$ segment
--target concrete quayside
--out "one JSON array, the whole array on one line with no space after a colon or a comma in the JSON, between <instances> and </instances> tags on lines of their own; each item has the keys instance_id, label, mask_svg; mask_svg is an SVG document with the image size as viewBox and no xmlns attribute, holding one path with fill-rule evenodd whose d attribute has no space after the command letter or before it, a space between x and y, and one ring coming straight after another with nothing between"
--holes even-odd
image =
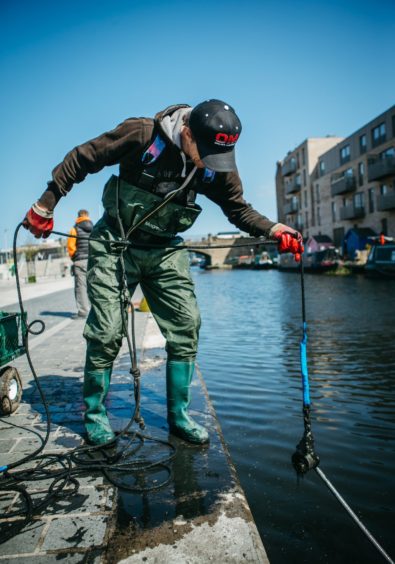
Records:
<instances>
[{"instance_id":1,"label":"concrete quayside","mask_svg":"<svg viewBox=\"0 0 395 564\"><path fill-rule=\"evenodd\" d=\"M169 440L176 449L176 455L168 465L171 472L169 483L160 489L139 493L116 488L103 474L86 472L78 477L80 490L67 498L53 499L50 504L35 513L29 523L14 537L0 545L0 562L54 562L64 558L68 562L92 562L115 563L119 562L186 563L219 562L228 563L251 562L266 563L268 559L227 449L201 373L198 369L193 381L191 413L210 432L210 446L194 447L169 435L166 421L165 368L164 341L150 313L136 312L137 347L142 375L141 413L146 425L144 433L164 443L146 440L138 456L154 460L166 454L165 442ZM83 443L82 381L85 346L82 336L83 322L66 318L50 329L49 335L31 339L32 358L49 403L52 421L50 439L44 450L46 454L71 450ZM45 433L45 414L25 357L20 357L12 362L22 377L24 390L22 403L14 414L0 419L0 465L17 461L40 445L39 433ZM113 429L121 431L130 419L134 405L129 356L124 346L115 367L107 404ZM167 470L160 468L156 474L148 473L146 477L122 477L127 484L135 483L154 486L167 478ZM20 502L19 494L0 492L0 512L14 511ZM45 495L49 481L43 480L26 484L35 502ZM18 517L0 519L0 528L18 527Z\"/></svg>"}]
</instances>

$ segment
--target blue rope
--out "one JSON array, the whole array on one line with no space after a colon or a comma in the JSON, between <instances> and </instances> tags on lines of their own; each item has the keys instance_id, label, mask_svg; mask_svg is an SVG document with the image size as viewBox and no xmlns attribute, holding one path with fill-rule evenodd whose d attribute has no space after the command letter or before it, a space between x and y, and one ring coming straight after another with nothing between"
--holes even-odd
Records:
<instances>
[{"instance_id":1,"label":"blue rope","mask_svg":"<svg viewBox=\"0 0 395 564\"><path fill-rule=\"evenodd\" d=\"M303 390L303 403L304 407L310 406L310 395L309 380L307 360L307 323L303 321L303 337L300 343L300 359L302 376Z\"/></svg>"}]
</instances>

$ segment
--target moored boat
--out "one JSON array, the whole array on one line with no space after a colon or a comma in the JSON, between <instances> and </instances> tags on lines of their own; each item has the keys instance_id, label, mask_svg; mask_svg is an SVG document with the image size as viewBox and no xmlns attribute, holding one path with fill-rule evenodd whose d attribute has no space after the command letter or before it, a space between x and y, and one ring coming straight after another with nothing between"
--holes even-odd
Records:
<instances>
[{"instance_id":1,"label":"moored boat","mask_svg":"<svg viewBox=\"0 0 395 564\"><path fill-rule=\"evenodd\" d=\"M260 255L256 256L252 268L257 269L267 269L272 268L274 267L274 263L272 259L267 251L263 251Z\"/></svg>"},{"instance_id":2,"label":"moored boat","mask_svg":"<svg viewBox=\"0 0 395 564\"><path fill-rule=\"evenodd\" d=\"M335 248L326 248L326 249L310 253L303 254L304 269L306 272L321 273L334 270L338 267L339 262L338 253ZM278 269L285 271L297 271L299 268L299 263L296 262L292 253L286 253L279 256L279 260Z\"/></svg>"},{"instance_id":3,"label":"moored boat","mask_svg":"<svg viewBox=\"0 0 395 564\"><path fill-rule=\"evenodd\" d=\"M384 244L373 245L370 251L364 270L367 276L383 278L391 278L395 279L395 242L384 243Z\"/></svg>"}]
</instances>

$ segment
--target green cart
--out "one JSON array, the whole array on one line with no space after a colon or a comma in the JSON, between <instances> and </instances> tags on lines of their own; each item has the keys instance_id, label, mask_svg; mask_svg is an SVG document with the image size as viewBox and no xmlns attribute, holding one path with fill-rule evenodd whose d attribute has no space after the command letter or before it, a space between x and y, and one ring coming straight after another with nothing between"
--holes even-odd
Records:
<instances>
[{"instance_id":1,"label":"green cart","mask_svg":"<svg viewBox=\"0 0 395 564\"><path fill-rule=\"evenodd\" d=\"M0 416L9 415L17 409L21 400L22 394L22 384L20 376L17 369L9 364L11 361L25 353L24 340L24 336L26 333L26 313L23 319L21 313L12 313L0 311Z\"/></svg>"}]
</instances>

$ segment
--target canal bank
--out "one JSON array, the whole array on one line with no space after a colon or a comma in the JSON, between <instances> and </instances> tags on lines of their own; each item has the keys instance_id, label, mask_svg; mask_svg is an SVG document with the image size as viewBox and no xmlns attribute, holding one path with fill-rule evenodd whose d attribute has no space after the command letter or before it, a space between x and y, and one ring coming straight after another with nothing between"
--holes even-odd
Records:
<instances>
[{"instance_id":1,"label":"canal bank","mask_svg":"<svg viewBox=\"0 0 395 564\"><path fill-rule=\"evenodd\" d=\"M145 433L164 443L168 440L176 447L176 455L168 465L172 472L169 483L163 488L142 493L126 492L115 487L101 473L86 473L78 477L80 491L68 497L55 500L38 512L17 536L0 545L0 561L33 562L54 562L62 558L70 562L226 562L268 562L266 554L227 450L201 374L194 378L191 414L210 430L210 447L200 449L168 436L165 403L165 357L162 339L150 314L138 312L136 316L137 345L142 373L142 389L141 412L146 424ZM56 454L82 445L82 376L84 356L84 343L82 337L83 322L78 320L64 324L59 332L54 329L46 341L32 347L32 356L43 388L49 400L52 421L51 436L44 453ZM25 358L21 357L13 362L22 375L24 391L22 403L14 415L0 419L0 463L5 464L16 461L39 446L40 440L36 433L45 431L45 415ZM120 431L128 423L133 405L129 358L124 348L115 368L107 404L113 428ZM154 461L166 454L166 447L147 439L138 456ZM46 494L48 481L26 483L36 502ZM162 469L156 474L149 474L146 480L140 475L136 481L151 486L167 478L167 469ZM10 511L18 506L18 494L3 495L1 499L1 511ZM18 525L18 517L0 521L2 529Z\"/></svg>"}]
</instances>

